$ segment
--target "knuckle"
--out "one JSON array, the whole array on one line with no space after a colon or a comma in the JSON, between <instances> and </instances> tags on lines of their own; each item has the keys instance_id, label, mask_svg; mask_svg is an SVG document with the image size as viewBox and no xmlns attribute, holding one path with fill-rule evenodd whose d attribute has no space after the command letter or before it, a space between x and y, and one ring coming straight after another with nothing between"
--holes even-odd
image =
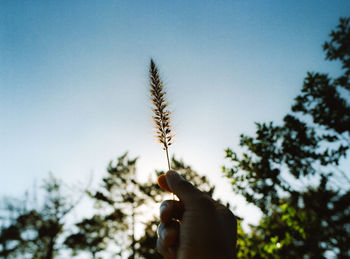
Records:
<instances>
[{"instance_id":1,"label":"knuckle","mask_svg":"<svg viewBox=\"0 0 350 259\"><path fill-rule=\"evenodd\" d=\"M166 200L167 201L163 201L160 206L159 208L160 214L161 216L162 214L166 209L169 205L168 201Z\"/></svg>"},{"instance_id":2,"label":"knuckle","mask_svg":"<svg viewBox=\"0 0 350 259\"><path fill-rule=\"evenodd\" d=\"M161 204L161 206L169 206L175 201L173 200L164 200Z\"/></svg>"},{"instance_id":3,"label":"knuckle","mask_svg":"<svg viewBox=\"0 0 350 259\"><path fill-rule=\"evenodd\" d=\"M160 218L161 222L166 223L170 222L173 218L176 218L180 216L183 210L182 203L178 201L172 200L167 200L162 203L160 207Z\"/></svg>"},{"instance_id":4,"label":"knuckle","mask_svg":"<svg viewBox=\"0 0 350 259\"><path fill-rule=\"evenodd\" d=\"M161 201L160 208L168 206L167 205L168 201L166 200L162 202Z\"/></svg>"}]
</instances>

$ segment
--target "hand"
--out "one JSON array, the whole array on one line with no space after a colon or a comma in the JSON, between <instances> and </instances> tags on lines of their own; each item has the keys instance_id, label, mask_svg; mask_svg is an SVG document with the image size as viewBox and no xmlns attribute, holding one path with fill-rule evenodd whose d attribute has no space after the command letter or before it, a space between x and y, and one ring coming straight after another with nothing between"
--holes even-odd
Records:
<instances>
[{"instance_id":1,"label":"hand","mask_svg":"<svg viewBox=\"0 0 350 259\"><path fill-rule=\"evenodd\" d=\"M182 259L230 259L235 258L236 235L237 231L236 219L229 209L215 201L200 191L174 171L170 171L158 177L158 183L160 187L179 196L180 201L172 200L163 201L160 207L160 224L158 228L157 250L162 254L165 259L173 259L177 258Z\"/></svg>"}]
</instances>

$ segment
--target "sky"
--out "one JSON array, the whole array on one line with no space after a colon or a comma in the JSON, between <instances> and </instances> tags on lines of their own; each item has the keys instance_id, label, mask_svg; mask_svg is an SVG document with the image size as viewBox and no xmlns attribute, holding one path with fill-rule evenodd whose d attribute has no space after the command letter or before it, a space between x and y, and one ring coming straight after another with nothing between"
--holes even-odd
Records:
<instances>
[{"instance_id":1,"label":"sky","mask_svg":"<svg viewBox=\"0 0 350 259\"><path fill-rule=\"evenodd\" d=\"M167 164L164 152L153 136L151 107L147 81L149 60L153 57L159 67L167 92L175 137L169 153L183 160L201 174L207 175L218 188L217 197L230 201L238 214L253 223L259 219L259 211L245 204L242 199L231 192L228 182L222 175L221 166L226 163L224 149L230 147L237 150L240 133L254 134L254 122L272 121L279 122L290 109L294 97L298 94L307 71L327 72L334 76L340 73L340 64L325 61L322 45L341 17L349 14L350 4L349 0L317 1L241 1L237 0L149 1L31 1L1 0L0 8L0 195L18 195L52 173L66 182L86 184L92 176L95 183L103 176L108 162L128 151L131 158L139 157L138 166L139 180L144 181L155 169L166 170Z\"/></svg>"}]
</instances>

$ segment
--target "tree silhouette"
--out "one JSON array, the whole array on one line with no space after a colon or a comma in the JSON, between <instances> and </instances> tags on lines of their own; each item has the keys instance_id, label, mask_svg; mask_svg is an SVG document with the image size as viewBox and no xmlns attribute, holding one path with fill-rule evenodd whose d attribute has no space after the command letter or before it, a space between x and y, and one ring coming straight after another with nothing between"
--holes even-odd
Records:
<instances>
[{"instance_id":1,"label":"tree silhouette","mask_svg":"<svg viewBox=\"0 0 350 259\"><path fill-rule=\"evenodd\" d=\"M159 205L166 197L166 193L157 185L156 177L152 177L145 183L140 183L136 181L136 167L137 159L130 159L126 153L118 158L115 166L112 161L107 168L107 175L102 179L102 183L98 190L92 191L88 191L89 196L95 201L96 208L96 212L92 217L83 219L75 225L77 230L66 238L65 244L74 251L73 255L81 251L88 251L93 259L107 254L107 252L118 258L163 258L156 252L157 226L159 223L157 212L154 211L154 207ZM172 168L180 172L186 178L201 188L211 196L215 188L208 181L206 177L200 176L188 166L173 157L172 160ZM143 229L143 235L138 239L135 230L136 226ZM154 176L160 175L163 171L156 171Z\"/></svg>"},{"instance_id":2,"label":"tree silhouette","mask_svg":"<svg viewBox=\"0 0 350 259\"><path fill-rule=\"evenodd\" d=\"M126 153L118 158L115 165L111 161L107 168L107 174L102 180L101 186L95 191L87 191L88 195L95 201L96 212L92 217L83 219L76 224L77 231L69 236L64 243L75 251L83 250L90 251L92 258L96 258L97 254L102 251L107 253L107 248L115 256L121 256L125 257L129 250L133 251L135 244L134 240L135 214L138 207L144 202L144 198L139 194L138 187L136 181L136 170L135 165L137 159L129 159Z\"/></svg>"},{"instance_id":3,"label":"tree silhouette","mask_svg":"<svg viewBox=\"0 0 350 259\"><path fill-rule=\"evenodd\" d=\"M50 175L48 179L44 181L43 188L43 199L41 204L37 204L35 200L29 199L28 195L24 200L16 201L6 201L6 206L4 215L7 219L1 229L0 237L1 247L0 255L5 258L39 258L52 259L62 247L61 242L57 239L64 233L65 219L68 213L73 209L77 202L70 197L68 200L68 190L64 190L62 182Z\"/></svg>"},{"instance_id":4,"label":"tree silhouette","mask_svg":"<svg viewBox=\"0 0 350 259\"><path fill-rule=\"evenodd\" d=\"M341 61L344 74L334 79L323 73L308 73L300 94L296 97L290 113L285 116L282 125L275 125L271 123L257 123L255 137L241 135L240 144L245 150L241 155L230 149L226 149L226 156L232 163L231 167L224 168L224 172L231 181L234 192L242 194L247 201L259 207L264 215L259 225L252 228L252 233L247 236L244 232L238 242L238 258L323 258L334 253L340 258L350 257L349 245L350 241L350 173L341 168L341 163L346 158L350 142L350 106L348 97L350 93L350 18L341 18L338 26L330 35L331 40L323 45L327 59Z\"/></svg>"},{"instance_id":5,"label":"tree silhouette","mask_svg":"<svg viewBox=\"0 0 350 259\"><path fill-rule=\"evenodd\" d=\"M105 258L111 256L115 258L163 258L156 252L157 228L159 223L158 214L158 209L160 202L166 199L167 195L157 184L156 178L164 171L155 171L154 175L145 183L136 182L136 168L137 158L130 159L126 153L113 162L109 162L106 175L102 180L100 186L95 190L89 190L85 193L94 201L95 209L91 216L80 219L69 232L64 228L67 224L66 217L77 203L71 197L76 197L63 188L62 182L52 176L44 181L42 200L39 204L35 198L26 197L17 201L12 200L5 202L6 207L1 219L2 224L0 230L0 258L54 258L64 250L70 249L72 256L80 255L84 252L90 254L91 258ZM205 176L200 176L189 166L173 157L171 161L173 169L177 171L209 195L213 194L214 186L210 184ZM136 227L141 235L136 233Z\"/></svg>"}]
</instances>

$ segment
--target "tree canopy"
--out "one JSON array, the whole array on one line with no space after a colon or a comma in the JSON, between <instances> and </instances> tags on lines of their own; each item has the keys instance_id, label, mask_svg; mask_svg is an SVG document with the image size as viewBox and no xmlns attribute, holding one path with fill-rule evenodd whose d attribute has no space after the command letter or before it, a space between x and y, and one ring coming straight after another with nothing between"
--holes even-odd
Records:
<instances>
[{"instance_id":1,"label":"tree canopy","mask_svg":"<svg viewBox=\"0 0 350 259\"><path fill-rule=\"evenodd\" d=\"M256 131L254 136L241 135L240 146L245 150L240 154L228 148L225 155L231 162L231 166L223 168L225 174L231 181L234 192L243 195L247 201L259 207L264 214L259 225L252 227L252 232L239 241L239 258L291 258L323 258L331 254L344 258L350 256L349 244L350 240L350 174L341 166L349 151L350 137L350 105L349 101L350 91L350 18L341 18L338 26L330 35L331 40L324 43L323 48L329 61L341 61L343 72L339 77L333 78L326 73L308 72L300 94L296 97L290 113L284 116L282 124L266 123L256 123Z\"/></svg>"}]
</instances>

